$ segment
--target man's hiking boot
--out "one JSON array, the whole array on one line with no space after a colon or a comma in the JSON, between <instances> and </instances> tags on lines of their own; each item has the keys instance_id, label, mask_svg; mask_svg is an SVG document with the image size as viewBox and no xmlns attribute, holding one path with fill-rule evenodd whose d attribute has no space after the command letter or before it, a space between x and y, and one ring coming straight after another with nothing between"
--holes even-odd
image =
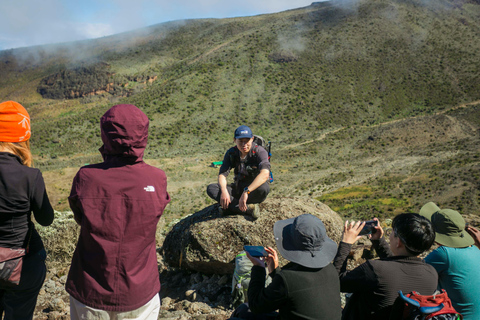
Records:
<instances>
[{"instance_id":1,"label":"man's hiking boot","mask_svg":"<svg viewBox=\"0 0 480 320\"><path fill-rule=\"evenodd\" d=\"M246 214L252 216L253 219L255 220L259 218L260 214L260 209L258 204L248 204L247 207Z\"/></svg>"},{"instance_id":2,"label":"man's hiking boot","mask_svg":"<svg viewBox=\"0 0 480 320\"><path fill-rule=\"evenodd\" d=\"M223 209L220 205L218 208L218 211L221 216L225 216L234 215L235 213L228 209Z\"/></svg>"}]
</instances>

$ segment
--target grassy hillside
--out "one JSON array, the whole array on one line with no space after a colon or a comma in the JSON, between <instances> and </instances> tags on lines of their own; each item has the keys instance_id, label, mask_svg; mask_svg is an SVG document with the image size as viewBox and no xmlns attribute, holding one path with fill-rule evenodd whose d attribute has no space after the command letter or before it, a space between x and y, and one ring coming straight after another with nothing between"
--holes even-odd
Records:
<instances>
[{"instance_id":1,"label":"grassy hillside","mask_svg":"<svg viewBox=\"0 0 480 320\"><path fill-rule=\"evenodd\" d=\"M149 143L146 155L150 162L167 170L173 201L168 210L174 218L210 203L204 192L206 184L216 180L217 169L207 167L212 160L220 160L225 149L230 146L234 127L244 123L273 143L274 192L278 194L298 194L319 198L346 216L387 215L406 210L417 210L424 202L432 200L472 213L478 212L478 130L480 126L477 103L480 99L480 3L473 1L413 1L364 0L348 6L333 1L275 14L244 18L192 20L162 24L124 34L79 43L0 51L0 100L15 99L26 106L33 118L33 143L37 166L44 172L52 198L59 209L67 208L66 200L72 177L80 165L100 161L99 117L114 103L132 103L141 108L151 119ZM49 82L57 99L44 98L40 94ZM91 73L99 65L107 66L108 72ZM76 99L77 92L85 95Z\"/></svg>"}]
</instances>

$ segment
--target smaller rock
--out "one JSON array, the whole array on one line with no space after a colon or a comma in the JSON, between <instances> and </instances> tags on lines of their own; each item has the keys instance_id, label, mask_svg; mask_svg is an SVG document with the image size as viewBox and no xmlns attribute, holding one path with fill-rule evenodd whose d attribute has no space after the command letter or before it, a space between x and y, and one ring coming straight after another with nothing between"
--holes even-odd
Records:
<instances>
[{"instance_id":1,"label":"smaller rock","mask_svg":"<svg viewBox=\"0 0 480 320\"><path fill-rule=\"evenodd\" d=\"M191 301L195 301L197 297L196 291L194 290L187 290L185 293L185 297Z\"/></svg>"},{"instance_id":2,"label":"smaller rock","mask_svg":"<svg viewBox=\"0 0 480 320\"><path fill-rule=\"evenodd\" d=\"M190 314L194 314L200 311L200 307L198 303L193 303L188 307L187 312L189 312Z\"/></svg>"},{"instance_id":3,"label":"smaller rock","mask_svg":"<svg viewBox=\"0 0 480 320\"><path fill-rule=\"evenodd\" d=\"M63 315L61 314L57 311L53 311L48 314L48 320L61 320Z\"/></svg>"},{"instance_id":4,"label":"smaller rock","mask_svg":"<svg viewBox=\"0 0 480 320\"><path fill-rule=\"evenodd\" d=\"M53 311L63 311L65 308L65 303L62 299L58 298L55 298L51 300L50 301L48 304L48 308Z\"/></svg>"},{"instance_id":5,"label":"smaller rock","mask_svg":"<svg viewBox=\"0 0 480 320\"><path fill-rule=\"evenodd\" d=\"M164 310L168 310L170 307L170 303L171 305L172 299L169 297L165 297L161 299L161 308Z\"/></svg>"},{"instance_id":6,"label":"smaller rock","mask_svg":"<svg viewBox=\"0 0 480 320\"><path fill-rule=\"evenodd\" d=\"M208 315L212 313L212 308L205 304L202 304L200 310L201 313L204 314Z\"/></svg>"},{"instance_id":7,"label":"smaller rock","mask_svg":"<svg viewBox=\"0 0 480 320\"><path fill-rule=\"evenodd\" d=\"M44 284L44 287L47 288L51 288L55 287L55 281L51 280L47 280Z\"/></svg>"},{"instance_id":8,"label":"smaller rock","mask_svg":"<svg viewBox=\"0 0 480 320\"><path fill-rule=\"evenodd\" d=\"M208 315L207 318L207 320L225 320L229 318L231 318L227 315Z\"/></svg>"}]
</instances>

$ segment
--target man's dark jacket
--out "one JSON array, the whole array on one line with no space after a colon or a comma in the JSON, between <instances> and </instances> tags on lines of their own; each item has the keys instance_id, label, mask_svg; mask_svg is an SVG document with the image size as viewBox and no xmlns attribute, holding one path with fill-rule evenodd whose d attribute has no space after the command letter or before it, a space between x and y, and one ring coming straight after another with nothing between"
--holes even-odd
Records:
<instances>
[{"instance_id":1,"label":"man's dark jacket","mask_svg":"<svg viewBox=\"0 0 480 320\"><path fill-rule=\"evenodd\" d=\"M341 316L341 305L338 275L333 265L329 263L325 268L315 269L307 268L295 263L291 262L282 268L278 268L271 273L272 281L265 289L265 281L266 273L265 268L257 266L252 267L251 279L248 290L248 302L250 310L254 313L267 313L279 309L279 319L285 320L289 319L330 320L340 320Z\"/></svg>"},{"instance_id":2,"label":"man's dark jacket","mask_svg":"<svg viewBox=\"0 0 480 320\"><path fill-rule=\"evenodd\" d=\"M268 157L268 153L262 146L258 146L256 143L252 143L252 147L247 156L244 163L240 160L240 152L236 146L232 147L225 153L223 161L218 173L227 177L231 169L234 168L235 180L235 185L248 186L256 177L262 169L270 170L270 163ZM243 187L241 191L243 193Z\"/></svg>"},{"instance_id":3,"label":"man's dark jacket","mask_svg":"<svg viewBox=\"0 0 480 320\"><path fill-rule=\"evenodd\" d=\"M379 240L372 240L373 246L381 259L375 260L369 260L351 271L346 271L347 257L351 249L351 244L340 242L337 254L333 262L339 273L341 291L353 293L343 312L342 319L356 320L371 319L384 320L389 318L393 304L398 295L399 289L404 293L416 291L424 295L432 295L436 289L438 276L434 268L418 257L393 256L388 244L383 237Z\"/></svg>"},{"instance_id":4,"label":"man's dark jacket","mask_svg":"<svg viewBox=\"0 0 480 320\"><path fill-rule=\"evenodd\" d=\"M146 164L142 159L148 136L148 117L133 105L116 105L104 114L101 120L101 127L103 146L100 150L105 162L82 167L74 178L69 201L76 220L81 226L80 236L73 258L66 285L67 292L86 306L109 311L128 311L137 309L152 299L160 290L160 284L157 263L155 234L158 221L170 199L167 190L167 181L165 173L161 170Z\"/></svg>"}]
</instances>

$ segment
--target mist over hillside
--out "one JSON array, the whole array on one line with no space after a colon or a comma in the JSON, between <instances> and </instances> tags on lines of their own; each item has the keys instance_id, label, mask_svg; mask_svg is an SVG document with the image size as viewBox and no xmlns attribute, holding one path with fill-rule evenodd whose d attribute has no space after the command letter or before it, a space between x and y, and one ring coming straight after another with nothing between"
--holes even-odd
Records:
<instances>
[{"instance_id":1,"label":"mist over hillside","mask_svg":"<svg viewBox=\"0 0 480 320\"><path fill-rule=\"evenodd\" d=\"M169 213L178 216L211 203L204 193L205 184L216 180L217 169L207 168L210 162L221 158L231 144L234 127L245 124L274 144L272 162L276 182L272 186L273 192L282 195L305 195L322 200L346 216L390 215L407 210L417 210L427 200L462 210L465 214L477 214L479 207L479 170L480 32L480 3L476 1L438 0L358 0L314 3L309 7L273 14L242 18L189 20L166 23L100 39L64 44L0 51L0 99L20 101L32 115L32 143L37 165L44 173L50 192L58 208L65 208L71 179L80 165L100 160L99 118L111 105L130 102L142 109L151 119L147 159L166 170L173 195Z\"/></svg>"}]
</instances>

